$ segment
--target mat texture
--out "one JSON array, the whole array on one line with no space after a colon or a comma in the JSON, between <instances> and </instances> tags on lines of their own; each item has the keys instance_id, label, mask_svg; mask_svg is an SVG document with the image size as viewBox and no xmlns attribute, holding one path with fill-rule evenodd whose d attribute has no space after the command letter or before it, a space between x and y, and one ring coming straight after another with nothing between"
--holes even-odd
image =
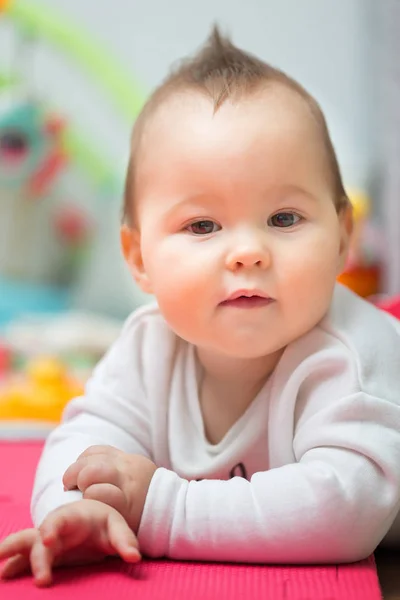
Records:
<instances>
[{"instance_id":1,"label":"mat texture","mask_svg":"<svg viewBox=\"0 0 400 600\"><path fill-rule=\"evenodd\" d=\"M380 600L381 596L373 558L356 564L350 565L306 567L231 565L161 561L146 561L134 566L129 566L116 559L111 559L99 565L57 570L55 578L55 586L48 589L37 589L29 577L9 582L0 582L0 600L42 600L46 599L71 600L72 595L79 600L100 600L134 598L141 600L350 600ZM35 466L39 457L42 445L34 442L25 443L1 442L0 447L0 539L11 532L30 525L28 506Z\"/></svg>"}]
</instances>

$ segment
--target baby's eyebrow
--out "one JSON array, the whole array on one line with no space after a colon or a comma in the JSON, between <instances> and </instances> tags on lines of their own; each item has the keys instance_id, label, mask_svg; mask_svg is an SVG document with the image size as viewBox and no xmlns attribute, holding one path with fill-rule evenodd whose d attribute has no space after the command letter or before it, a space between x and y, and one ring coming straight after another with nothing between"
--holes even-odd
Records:
<instances>
[{"instance_id":1,"label":"baby's eyebrow","mask_svg":"<svg viewBox=\"0 0 400 600\"><path fill-rule=\"evenodd\" d=\"M309 201L314 203L318 200L318 196L310 190L304 188L295 184L286 184L281 186L279 185L266 189L264 193L264 199L271 199L274 203L279 204L284 203L294 197L303 200Z\"/></svg>"},{"instance_id":2,"label":"baby's eyebrow","mask_svg":"<svg viewBox=\"0 0 400 600\"><path fill-rule=\"evenodd\" d=\"M189 196L180 199L165 211L165 216L170 216L183 208L192 206L201 209L205 207L215 206L217 202L221 203L222 200L208 194L200 194L196 194Z\"/></svg>"},{"instance_id":3,"label":"baby's eyebrow","mask_svg":"<svg viewBox=\"0 0 400 600\"><path fill-rule=\"evenodd\" d=\"M221 208L229 202L229 199L224 196L218 196L205 192L198 192L176 200L171 206L167 207L163 215L166 219L173 217L176 213L187 208L192 208L198 211L207 210L217 207ZM274 204L280 204L285 202L288 196L294 194L307 200L314 202L317 200L316 196L302 187L294 184L284 184L271 186L265 189L264 193L260 193L260 200L264 202L268 198L274 200Z\"/></svg>"}]
</instances>

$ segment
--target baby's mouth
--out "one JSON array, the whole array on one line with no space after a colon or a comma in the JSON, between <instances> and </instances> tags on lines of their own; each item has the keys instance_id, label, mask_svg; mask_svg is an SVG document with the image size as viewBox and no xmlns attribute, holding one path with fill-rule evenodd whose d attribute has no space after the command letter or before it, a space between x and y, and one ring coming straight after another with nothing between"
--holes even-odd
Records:
<instances>
[{"instance_id":1,"label":"baby's mouth","mask_svg":"<svg viewBox=\"0 0 400 600\"><path fill-rule=\"evenodd\" d=\"M221 306L229 307L242 308L258 308L266 306L273 302L273 299L264 295L248 293L244 292L243 294L237 293L232 294L229 298L221 302Z\"/></svg>"}]
</instances>

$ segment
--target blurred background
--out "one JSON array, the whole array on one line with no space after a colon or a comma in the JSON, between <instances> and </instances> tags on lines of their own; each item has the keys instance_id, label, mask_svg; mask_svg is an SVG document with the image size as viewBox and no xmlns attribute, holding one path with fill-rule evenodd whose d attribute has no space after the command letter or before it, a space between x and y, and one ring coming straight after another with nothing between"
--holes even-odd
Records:
<instances>
[{"instance_id":1,"label":"blurred background","mask_svg":"<svg viewBox=\"0 0 400 600\"><path fill-rule=\"evenodd\" d=\"M0 413L2 420L33 416L42 422L57 419L64 400L75 394L91 368L117 334L121 322L132 309L149 300L134 286L121 258L118 235L123 185L131 126L148 94L163 79L172 64L202 44L215 21L232 37L235 43L294 76L318 99L326 115L348 192L354 205L356 225L350 260L340 279L365 298L390 297L400 293L400 77L398 29L400 25L400 4L395 0L247 0L205 0L196 3L179 0L116 1L95 3L91 0L0 0L0 375L3 379ZM54 405L54 395L63 399Z\"/></svg>"}]
</instances>

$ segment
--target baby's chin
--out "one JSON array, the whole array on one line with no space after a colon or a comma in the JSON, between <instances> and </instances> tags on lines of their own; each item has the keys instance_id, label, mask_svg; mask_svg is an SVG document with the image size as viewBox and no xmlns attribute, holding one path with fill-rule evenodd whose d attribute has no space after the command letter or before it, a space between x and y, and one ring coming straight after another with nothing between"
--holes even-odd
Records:
<instances>
[{"instance_id":1,"label":"baby's chin","mask_svg":"<svg viewBox=\"0 0 400 600\"><path fill-rule=\"evenodd\" d=\"M274 355L275 353L283 350L283 348L275 349L256 349L253 347L245 347L241 347L225 349L227 350L223 353L228 357L237 360L255 360Z\"/></svg>"},{"instance_id":2,"label":"baby's chin","mask_svg":"<svg viewBox=\"0 0 400 600\"><path fill-rule=\"evenodd\" d=\"M256 360L265 357L271 356L283 352L285 345L280 343L272 345L265 342L265 339L257 343L254 339L238 340L225 340L220 339L216 340L209 340L205 343L193 343L198 348L202 348L202 351L208 352L212 355L223 357L234 360L245 360L243 361Z\"/></svg>"},{"instance_id":3,"label":"baby's chin","mask_svg":"<svg viewBox=\"0 0 400 600\"><path fill-rule=\"evenodd\" d=\"M176 335L189 344L196 347L199 352L207 352L209 357L213 355L217 358L230 358L236 360L254 360L269 356L282 351L287 345L290 332L270 331L266 328L256 327L253 322L249 326L235 327L235 323L216 323L212 321L203 323L203 327L192 327L186 323L168 323Z\"/></svg>"}]
</instances>

